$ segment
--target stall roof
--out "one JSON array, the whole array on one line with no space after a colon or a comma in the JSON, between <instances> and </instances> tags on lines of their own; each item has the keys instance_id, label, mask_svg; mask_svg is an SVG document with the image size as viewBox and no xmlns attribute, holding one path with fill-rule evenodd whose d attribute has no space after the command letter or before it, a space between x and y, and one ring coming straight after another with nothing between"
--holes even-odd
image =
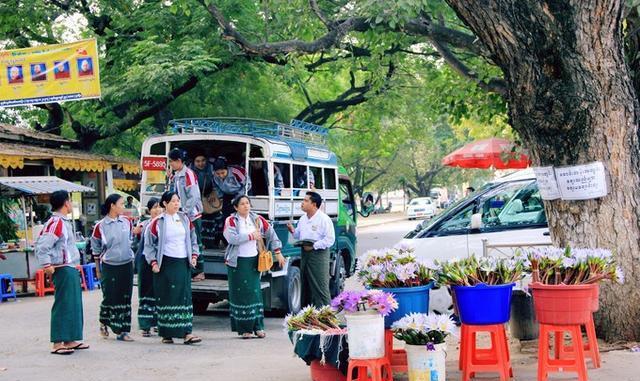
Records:
<instances>
[{"instance_id":1,"label":"stall roof","mask_svg":"<svg viewBox=\"0 0 640 381\"><path fill-rule=\"evenodd\" d=\"M0 189L3 195L7 195L13 197L23 195L29 195L50 194L58 190L65 190L69 192L95 192L92 188L67 181L54 176L36 176L32 177L0 177Z\"/></svg>"}]
</instances>

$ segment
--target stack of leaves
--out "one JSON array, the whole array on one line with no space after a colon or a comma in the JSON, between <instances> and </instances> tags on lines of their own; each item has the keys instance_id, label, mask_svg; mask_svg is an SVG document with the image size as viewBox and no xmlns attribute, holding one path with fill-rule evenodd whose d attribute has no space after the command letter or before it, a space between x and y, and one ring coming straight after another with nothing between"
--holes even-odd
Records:
<instances>
[{"instance_id":1,"label":"stack of leaves","mask_svg":"<svg viewBox=\"0 0 640 381\"><path fill-rule=\"evenodd\" d=\"M533 281L551 285L563 284L567 285L586 284L592 284L607 279L623 283L625 278L622 269L617 266L611 251L603 249L578 249L568 247L564 249L555 247L534 248L526 252L526 260L527 271L531 273Z\"/></svg>"},{"instance_id":2,"label":"stack of leaves","mask_svg":"<svg viewBox=\"0 0 640 381\"><path fill-rule=\"evenodd\" d=\"M394 288L423 286L429 283L433 280L433 273L432 269L435 265L417 259L414 253L414 249L407 245L402 244L392 248L387 248L380 250L372 250L367 252L358 259L359 267L357 273L357 278L366 288Z\"/></svg>"},{"instance_id":3,"label":"stack of leaves","mask_svg":"<svg viewBox=\"0 0 640 381\"><path fill-rule=\"evenodd\" d=\"M285 327L290 331L306 330L307 331L342 331L339 325L339 321L334 311L329 306L325 306L319 309L315 308L311 306L307 306L298 313L294 315L292 314L287 315L284 322Z\"/></svg>"},{"instance_id":4,"label":"stack of leaves","mask_svg":"<svg viewBox=\"0 0 640 381\"><path fill-rule=\"evenodd\" d=\"M393 295L379 290L369 290L365 291L344 291L333 299L330 306L336 311L339 312L345 311L351 313L369 311L375 311L383 316L387 316L398 308L398 304Z\"/></svg>"},{"instance_id":5,"label":"stack of leaves","mask_svg":"<svg viewBox=\"0 0 640 381\"><path fill-rule=\"evenodd\" d=\"M512 258L480 257L471 256L461 260L457 259L453 259L449 261L438 263L440 267L437 273L438 283L443 285L474 286L481 283L489 285L494 285L509 284L518 281L523 277L525 266L524 259L518 257Z\"/></svg>"},{"instance_id":6,"label":"stack of leaves","mask_svg":"<svg viewBox=\"0 0 640 381\"><path fill-rule=\"evenodd\" d=\"M453 320L448 316L444 315L412 313L393 323L391 327L394 333L394 337L410 345L434 345L444 343L448 335L457 333L457 328Z\"/></svg>"}]
</instances>

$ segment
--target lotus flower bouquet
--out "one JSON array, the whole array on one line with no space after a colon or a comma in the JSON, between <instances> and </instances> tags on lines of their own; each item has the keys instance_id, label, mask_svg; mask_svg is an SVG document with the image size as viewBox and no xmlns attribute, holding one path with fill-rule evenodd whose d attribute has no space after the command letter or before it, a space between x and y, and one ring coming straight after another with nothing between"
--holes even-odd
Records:
<instances>
[{"instance_id":1,"label":"lotus flower bouquet","mask_svg":"<svg viewBox=\"0 0 640 381\"><path fill-rule=\"evenodd\" d=\"M367 252L362 256L358 260L359 265L357 273L357 278L366 288L391 288L414 287L422 286L430 283L433 279L433 271L434 265L426 261L422 261L416 258L413 248L403 243L392 248L387 248L379 250L372 250Z\"/></svg>"},{"instance_id":2,"label":"lotus flower bouquet","mask_svg":"<svg viewBox=\"0 0 640 381\"><path fill-rule=\"evenodd\" d=\"M392 328L395 338L401 340L410 345L426 345L428 349L438 344L444 343L447 336L452 335L457 335L457 328L454 322L450 317L445 315L427 314L412 313L393 323Z\"/></svg>"},{"instance_id":3,"label":"lotus flower bouquet","mask_svg":"<svg viewBox=\"0 0 640 381\"><path fill-rule=\"evenodd\" d=\"M440 268L437 272L438 283L445 285L462 286L474 286L481 283L489 285L494 285L509 284L518 281L524 276L525 264L524 258L517 257L509 258L483 257L479 258L472 256L461 260L457 259L439 263Z\"/></svg>"},{"instance_id":4,"label":"lotus flower bouquet","mask_svg":"<svg viewBox=\"0 0 640 381\"><path fill-rule=\"evenodd\" d=\"M337 312L345 312L352 313L368 311L377 311L381 316L386 316L398 308L398 304L393 295L389 293L378 290L368 290L364 291L344 291L333 299L330 306Z\"/></svg>"},{"instance_id":5,"label":"lotus flower bouquet","mask_svg":"<svg viewBox=\"0 0 640 381\"><path fill-rule=\"evenodd\" d=\"M285 328L289 331L304 331L310 333L335 333L340 334L346 331L339 326L339 321L334 310L332 310L328 305L319 309L310 306L303 308L298 314L290 314L285 317L284 324Z\"/></svg>"},{"instance_id":6,"label":"lotus flower bouquet","mask_svg":"<svg viewBox=\"0 0 640 381\"><path fill-rule=\"evenodd\" d=\"M621 268L617 266L611 251L603 249L592 249L546 247L527 250L525 263L528 271L532 274L533 281L551 285L566 284L564 285L591 284L607 279L621 283L624 283L624 274Z\"/></svg>"}]
</instances>

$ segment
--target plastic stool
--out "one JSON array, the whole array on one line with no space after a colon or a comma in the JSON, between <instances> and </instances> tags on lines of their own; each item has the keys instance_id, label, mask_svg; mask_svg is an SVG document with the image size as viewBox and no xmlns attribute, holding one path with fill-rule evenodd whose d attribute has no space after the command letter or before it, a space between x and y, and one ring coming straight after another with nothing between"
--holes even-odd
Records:
<instances>
[{"instance_id":1,"label":"plastic stool","mask_svg":"<svg viewBox=\"0 0 640 381\"><path fill-rule=\"evenodd\" d=\"M371 359L350 359L347 374L347 381L393 381L391 365L387 357L381 357L383 358ZM358 374L357 378L353 378L353 371L357 369Z\"/></svg>"},{"instance_id":2,"label":"plastic stool","mask_svg":"<svg viewBox=\"0 0 640 381\"><path fill-rule=\"evenodd\" d=\"M78 265L74 267L79 271L80 275L80 283L83 290L88 290L87 283L85 277L85 273L82 265Z\"/></svg>"},{"instance_id":3,"label":"plastic stool","mask_svg":"<svg viewBox=\"0 0 640 381\"><path fill-rule=\"evenodd\" d=\"M393 331L389 329L385 329L385 356L389 361L391 365L392 372L406 373L408 371L407 360L407 355L405 349L393 349Z\"/></svg>"},{"instance_id":4,"label":"plastic stool","mask_svg":"<svg viewBox=\"0 0 640 381\"><path fill-rule=\"evenodd\" d=\"M597 340L594 321L592 315L588 323L581 325L585 328L587 339L583 346L583 350L586 358L590 359L594 368L601 368L601 361L598 343ZM560 331L554 334L555 348L554 353L555 359L572 358L574 350L573 345L564 345L564 333Z\"/></svg>"},{"instance_id":5,"label":"plastic stool","mask_svg":"<svg viewBox=\"0 0 640 381\"><path fill-rule=\"evenodd\" d=\"M35 284L36 292L36 296L44 297L47 292L54 292L54 285L51 276L46 274L43 269L36 270L36 279Z\"/></svg>"},{"instance_id":6,"label":"plastic stool","mask_svg":"<svg viewBox=\"0 0 640 381\"><path fill-rule=\"evenodd\" d=\"M10 274L0 274L0 302L7 300L10 298L17 299L13 278Z\"/></svg>"},{"instance_id":7,"label":"plastic stool","mask_svg":"<svg viewBox=\"0 0 640 381\"><path fill-rule=\"evenodd\" d=\"M508 343L504 324L486 325L470 325L462 324L462 335L460 360L459 367L461 368L463 376L463 381L468 381L478 372L498 372L501 381L508 381L513 372L511 367ZM486 349L481 349L477 348L477 334L481 332L489 332L491 340L491 347Z\"/></svg>"},{"instance_id":8,"label":"plastic stool","mask_svg":"<svg viewBox=\"0 0 640 381\"><path fill-rule=\"evenodd\" d=\"M97 277L96 272L96 264L94 263L89 263L91 264L86 264L82 266L84 270L84 274L86 283L88 289L91 290L95 289L96 287L100 287L100 281Z\"/></svg>"},{"instance_id":9,"label":"plastic stool","mask_svg":"<svg viewBox=\"0 0 640 381\"><path fill-rule=\"evenodd\" d=\"M581 324L569 325L552 325L540 323L540 330L538 356L538 381L547 381L549 372L576 372L578 376L578 381L587 381L587 374L584 355L584 349L582 339ZM570 333L574 351L572 357L562 359L550 358L550 341L549 336L552 332L556 338L559 335L564 336L564 332Z\"/></svg>"}]
</instances>

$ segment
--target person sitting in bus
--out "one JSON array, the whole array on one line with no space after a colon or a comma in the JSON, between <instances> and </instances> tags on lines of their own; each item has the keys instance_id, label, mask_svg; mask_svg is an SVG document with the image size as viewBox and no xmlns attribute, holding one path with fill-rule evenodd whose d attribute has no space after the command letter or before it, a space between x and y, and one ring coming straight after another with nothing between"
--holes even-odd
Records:
<instances>
[{"instance_id":1,"label":"person sitting in bus","mask_svg":"<svg viewBox=\"0 0 640 381\"><path fill-rule=\"evenodd\" d=\"M252 186L250 194L253 195L264 196L268 195L268 166L266 161L251 161L251 180ZM274 194L278 197L281 193L281 189L284 188L284 181L280 170L277 165L274 164Z\"/></svg>"},{"instance_id":2,"label":"person sitting in bus","mask_svg":"<svg viewBox=\"0 0 640 381\"><path fill-rule=\"evenodd\" d=\"M297 176L295 173L297 166L294 166L294 188L307 189L311 189L315 189L315 178L313 172L305 170L303 171L298 171ZM294 196L298 196L300 194L300 190L294 191ZM307 177L309 186L307 187Z\"/></svg>"}]
</instances>

